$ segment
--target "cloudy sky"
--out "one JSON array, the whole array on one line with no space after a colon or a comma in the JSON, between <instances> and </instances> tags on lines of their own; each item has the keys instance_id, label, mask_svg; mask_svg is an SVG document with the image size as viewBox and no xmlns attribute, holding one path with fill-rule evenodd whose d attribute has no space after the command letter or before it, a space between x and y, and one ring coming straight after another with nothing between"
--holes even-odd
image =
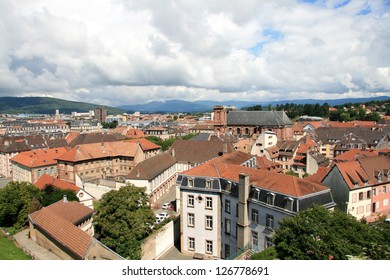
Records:
<instances>
[{"instance_id":1,"label":"cloudy sky","mask_svg":"<svg viewBox=\"0 0 390 280\"><path fill-rule=\"evenodd\" d=\"M327 99L369 96L390 95L390 0L361 1L357 0L239 0L55 0L0 0L0 96L46 96L115 106L173 99L194 100L238 100L261 101L312 98Z\"/></svg>"}]
</instances>

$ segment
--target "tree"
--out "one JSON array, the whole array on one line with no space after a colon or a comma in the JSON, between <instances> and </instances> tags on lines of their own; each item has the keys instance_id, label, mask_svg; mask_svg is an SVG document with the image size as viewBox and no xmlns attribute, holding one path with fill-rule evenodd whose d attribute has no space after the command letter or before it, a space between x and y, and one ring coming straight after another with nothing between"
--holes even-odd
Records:
<instances>
[{"instance_id":1,"label":"tree","mask_svg":"<svg viewBox=\"0 0 390 280\"><path fill-rule=\"evenodd\" d=\"M100 241L104 244L109 247L120 255L128 259L141 259L141 247L142 241L151 231L151 226L155 220L155 216L148 203L148 199L145 193L145 188L138 188L133 185L129 185L121 188L117 191L113 190L103 195L99 209L94 220L95 231Z\"/></svg>"},{"instance_id":2,"label":"tree","mask_svg":"<svg viewBox=\"0 0 390 280\"><path fill-rule=\"evenodd\" d=\"M54 203L62 199L63 199L64 195L66 195L68 201L79 201L79 200L74 190L70 190L70 189L66 190L60 189L51 184L47 184L42 191L42 196L41 203L44 207Z\"/></svg>"},{"instance_id":3,"label":"tree","mask_svg":"<svg viewBox=\"0 0 390 280\"><path fill-rule=\"evenodd\" d=\"M28 220L28 215L33 212L41 208L40 199L41 201L41 193L39 189L34 185L30 183L24 182L9 182L7 186L0 190L0 226L8 227L13 226L16 228L22 228L27 224Z\"/></svg>"},{"instance_id":4,"label":"tree","mask_svg":"<svg viewBox=\"0 0 390 280\"><path fill-rule=\"evenodd\" d=\"M275 231L274 242L276 251L279 259L305 260L312 259L320 260L331 259L348 259L348 256L358 256L365 255L369 258L375 259L387 257L385 251L389 249L389 244L388 233L378 230L364 222L359 222L352 216L338 210L330 211L322 206L314 206L313 208L300 212L294 217L290 217L283 219L280 223L280 227Z\"/></svg>"}]
</instances>

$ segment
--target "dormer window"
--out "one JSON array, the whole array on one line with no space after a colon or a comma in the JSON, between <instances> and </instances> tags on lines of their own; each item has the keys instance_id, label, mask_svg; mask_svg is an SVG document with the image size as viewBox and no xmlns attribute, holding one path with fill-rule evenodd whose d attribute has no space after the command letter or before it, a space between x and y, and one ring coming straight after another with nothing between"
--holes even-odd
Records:
<instances>
[{"instance_id":1,"label":"dormer window","mask_svg":"<svg viewBox=\"0 0 390 280\"><path fill-rule=\"evenodd\" d=\"M293 211L293 202L294 202L293 198L289 197L285 199L284 204L284 209L288 210L289 211Z\"/></svg>"},{"instance_id":2,"label":"dormer window","mask_svg":"<svg viewBox=\"0 0 390 280\"><path fill-rule=\"evenodd\" d=\"M275 194L271 192L267 194L267 204L272 205L274 205Z\"/></svg>"},{"instance_id":3,"label":"dormer window","mask_svg":"<svg viewBox=\"0 0 390 280\"><path fill-rule=\"evenodd\" d=\"M256 188L253 188L253 197L251 197L255 200L259 201L260 199L260 190Z\"/></svg>"},{"instance_id":4,"label":"dormer window","mask_svg":"<svg viewBox=\"0 0 390 280\"><path fill-rule=\"evenodd\" d=\"M211 189L212 187L212 181L210 180L206 180L206 189Z\"/></svg>"},{"instance_id":5,"label":"dormer window","mask_svg":"<svg viewBox=\"0 0 390 280\"><path fill-rule=\"evenodd\" d=\"M194 187L194 178L188 178L188 187Z\"/></svg>"},{"instance_id":6,"label":"dormer window","mask_svg":"<svg viewBox=\"0 0 390 280\"><path fill-rule=\"evenodd\" d=\"M227 182L226 187L226 191L231 192L231 188L232 182L228 181Z\"/></svg>"}]
</instances>

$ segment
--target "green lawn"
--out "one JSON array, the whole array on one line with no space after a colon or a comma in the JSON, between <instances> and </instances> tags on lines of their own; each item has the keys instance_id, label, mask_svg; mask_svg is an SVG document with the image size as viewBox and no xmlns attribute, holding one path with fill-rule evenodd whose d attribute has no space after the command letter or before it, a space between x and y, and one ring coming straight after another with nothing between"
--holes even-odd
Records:
<instances>
[{"instance_id":1,"label":"green lawn","mask_svg":"<svg viewBox=\"0 0 390 280\"><path fill-rule=\"evenodd\" d=\"M7 238L0 232L0 249L1 247L0 254L0 260L31 260L32 258L28 255L21 249L16 246L13 242L13 241Z\"/></svg>"}]
</instances>

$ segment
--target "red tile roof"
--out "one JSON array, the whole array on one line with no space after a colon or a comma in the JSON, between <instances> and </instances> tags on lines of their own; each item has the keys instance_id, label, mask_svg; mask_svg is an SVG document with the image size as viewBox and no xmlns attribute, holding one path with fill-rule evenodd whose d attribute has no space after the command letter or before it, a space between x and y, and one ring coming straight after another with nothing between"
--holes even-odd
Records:
<instances>
[{"instance_id":1,"label":"red tile roof","mask_svg":"<svg viewBox=\"0 0 390 280\"><path fill-rule=\"evenodd\" d=\"M80 188L72 183L53 177L47 174L43 174L35 183L35 184L38 188L42 190L47 185L52 185L60 189L66 190L71 189L69 190L73 190L77 193L80 189Z\"/></svg>"},{"instance_id":2,"label":"red tile roof","mask_svg":"<svg viewBox=\"0 0 390 280\"><path fill-rule=\"evenodd\" d=\"M335 163L336 162L351 161L356 160L360 158L376 156L378 155L378 151L376 150L370 150L362 151L361 149L357 149L357 148L348 151L334 158Z\"/></svg>"},{"instance_id":3,"label":"red tile roof","mask_svg":"<svg viewBox=\"0 0 390 280\"><path fill-rule=\"evenodd\" d=\"M57 214L48 208L44 208L29 215L31 222L41 230L43 231L57 242L66 248L76 256L76 258L83 259L88 251L93 242L93 237L89 235L73 224Z\"/></svg>"},{"instance_id":4,"label":"red tile roof","mask_svg":"<svg viewBox=\"0 0 390 280\"><path fill-rule=\"evenodd\" d=\"M350 189L353 190L354 188L358 188L364 186L365 184L362 180L369 182L369 177L358 161L353 161L351 162L341 162L336 164L337 168L338 168L342 175L342 176Z\"/></svg>"},{"instance_id":5,"label":"red tile roof","mask_svg":"<svg viewBox=\"0 0 390 280\"><path fill-rule=\"evenodd\" d=\"M60 148L56 148L41 150L26 151L20 153L10 160L21 165L26 166L32 168L44 166L56 165L57 163L56 158L66 153L67 149L63 147L58 147Z\"/></svg>"},{"instance_id":6,"label":"red tile roof","mask_svg":"<svg viewBox=\"0 0 390 280\"><path fill-rule=\"evenodd\" d=\"M74 162L93 159L111 157L121 156L134 157L139 146L139 145L135 143L131 143L127 142L118 141L116 142L108 142L79 145L74 146L73 148L61 156L57 158L57 160Z\"/></svg>"},{"instance_id":7,"label":"red tile roof","mask_svg":"<svg viewBox=\"0 0 390 280\"><path fill-rule=\"evenodd\" d=\"M146 136L144 132L142 130L138 129L131 129L128 131L127 132L125 136L131 138L142 138Z\"/></svg>"},{"instance_id":8,"label":"red tile roof","mask_svg":"<svg viewBox=\"0 0 390 280\"><path fill-rule=\"evenodd\" d=\"M223 156L211 159L203 164L182 173L183 174L189 176L196 176L207 177L222 178L238 182L240 173L244 173L250 175L250 184L279 193L286 194L291 196L298 197L326 190L328 189L327 187L289 175L261 170L240 165L252 157L242 152L235 152Z\"/></svg>"},{"instance_id":9,"label":"red tile roof","mask_svg":"<svg viewBox=\"0 0 390 280\"><path fill-rule=\"evenodd\" d=\"M144 138L141 138L137 139L125 140L125 142L134 143L139 143L143 151L146 151L157 150L161 149L161 147L148 140Z\"/></svg>"},{"instance_id":10,"label":"red tile roof","mask_svg":"<svg viewBox=\"0 0 390 280\"><path fill-rule=\"evenodd\" d=\"M94 210L78 202L74 201L66 201L66 203L63 199L46 207L48 209L49 209L61 217L75 225L77 225L81 222L85 220L90 218L92 215Z\"/></svg>"}]
</instances>

